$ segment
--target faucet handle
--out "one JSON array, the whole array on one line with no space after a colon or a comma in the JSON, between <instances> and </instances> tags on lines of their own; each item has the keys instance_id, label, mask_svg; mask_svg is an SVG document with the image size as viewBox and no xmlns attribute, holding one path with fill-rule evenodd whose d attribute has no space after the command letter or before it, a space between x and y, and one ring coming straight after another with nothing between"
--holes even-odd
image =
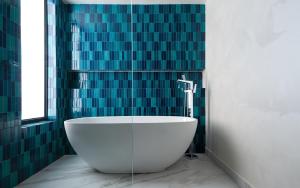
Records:
<instances>
[{"instance_id":1,"label":"faucet handle","mask_svg":"<svg viewBox=\"0 0 300 188\"><path fill-rule=\"evenodd\" d=\"M194 84L193 91L193 93L196 93L197 88L197 84Z\"/></svg>"}]
</instances>

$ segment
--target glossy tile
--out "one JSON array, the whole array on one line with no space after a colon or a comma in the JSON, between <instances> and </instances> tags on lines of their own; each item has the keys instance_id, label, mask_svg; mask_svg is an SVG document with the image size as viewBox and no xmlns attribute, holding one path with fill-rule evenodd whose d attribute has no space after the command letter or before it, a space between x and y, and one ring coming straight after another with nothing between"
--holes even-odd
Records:
<instances>
[{"instance_id":1,"label":"glossy tile","mask_svg":"<svg viewBox=\"0 0 300 188\"><path fill-rule=\"evenodd\" d=\"M32 124L22 128L21 121L21 54L20 35L21 31L20 14L20 0L1 0L0 3L0 188L10 188L37 172L60 157L64 155L67 141L63 128L62 120L65 115L62 109L66 109L66 100L64 100L66 84L64 84L65 76L60 72L62 65L62 49L61 40L56 40L56 37L61 39L62 27L62 23L57 19L62 12L62 6L61 1L53 0L47 0L48 16L48 26L49 30L48 35L48 63L49 67L48 72L48 88L49 96L48 94L49 119L52 121L46 122L40 122L32 126Z\"/></svg>"},{"instance_id":2,"label":"glossy tile","mask_svg":"<svg viewBox=\"0 0 300 188\"><path fill-rule=\"evenodd\" d=\"M69 67L73 70L151 70L177 70L181 71L196 70L200 71L204 69L205 65L205 5L198 4L142 5L67 5L68 21L66 25L70 41L67 48Z\"/></svg>"}]
</instances>

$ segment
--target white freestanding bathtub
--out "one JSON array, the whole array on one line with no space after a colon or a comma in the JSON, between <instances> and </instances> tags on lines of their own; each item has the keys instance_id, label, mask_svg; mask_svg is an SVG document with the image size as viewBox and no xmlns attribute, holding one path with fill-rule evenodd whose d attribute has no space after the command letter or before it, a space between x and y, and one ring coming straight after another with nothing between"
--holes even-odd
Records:
<instances>
[{"instance_id":1,"label":"white freestanding bathtub","mask_svg":"<svg viewBox=\"0 0 300 188\"><path fill-rule=\"evenodd\" d=\"M67 136L76 153L93 168L105 173L145 173L161 171L173 164L184 154L194 137L197 125L197 119L187 117L169 116L116 116L112 117L95 117L81 118L68 120L64 122Z\"/></svg>"}]
</instances>

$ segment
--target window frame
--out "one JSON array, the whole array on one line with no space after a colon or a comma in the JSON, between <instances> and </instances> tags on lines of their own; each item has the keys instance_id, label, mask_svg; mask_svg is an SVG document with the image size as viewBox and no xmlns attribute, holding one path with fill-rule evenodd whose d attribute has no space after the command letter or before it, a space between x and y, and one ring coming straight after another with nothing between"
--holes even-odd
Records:
<instances>
[{"instance_id":1,"label":"window frame","mask_svg":"<svg viewBox=\"0 0 300 188\"><path fill-rule=\"evenodd\" d=\"M48 78L48 11L47 0L44 0L44 57L45 55L44 60L44 116L42 117L38 117L27 119L22 119L22 116L21 119L21 124L25 124L34 123L40 121L44 121L48 119ZM22 112L22 107L21 109L21 114ZM22 81L21 79L21 83L22 85ZM20 27L22 27L21 25ZM22 60L22 57L21 58ZM22 70L21 71L22 73ZM21 99L22 101L22 98Z\"/></svg>"}]
</instances>

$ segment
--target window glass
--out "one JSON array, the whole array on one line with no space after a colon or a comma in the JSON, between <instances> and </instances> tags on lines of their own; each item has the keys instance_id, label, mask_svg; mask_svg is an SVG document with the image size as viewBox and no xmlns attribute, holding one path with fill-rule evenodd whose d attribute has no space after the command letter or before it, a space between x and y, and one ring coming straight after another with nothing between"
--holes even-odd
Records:
<instances>
[{"instance_id":1,"label":"window glass","mask_svg":"<svg viewBox=\"0 0 300 188\"><path fill-rule=\"evenodd\" d=\"M21 0L21 43L22 85L22 120L36 118L40 118L45 116L45 50L45 15L44 2L43 0L33 1Z\"/></svg>"}]
</instances>

